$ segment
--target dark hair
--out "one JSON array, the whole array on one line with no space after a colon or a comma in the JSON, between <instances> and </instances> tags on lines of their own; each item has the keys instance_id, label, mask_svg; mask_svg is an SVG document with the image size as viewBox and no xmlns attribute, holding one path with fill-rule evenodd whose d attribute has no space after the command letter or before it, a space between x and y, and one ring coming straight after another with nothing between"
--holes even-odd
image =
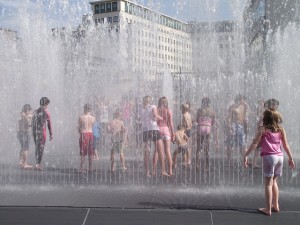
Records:
<instances>
[{"instance_id":1,"label":"dark hair","mask_svg":"<svg viewBox=\"0 0 300 225\"><path fill-rule=\"evenodd\" d=\"M90 112L92 109L92 105L88 103L84 105L84 111L86 112Z\"/></svg>"},{"instance_id":2,"label":"dark hair","mask_svg":"<svg viewBox=\"0 0 300 225\"><path fill-rule=\"evenodd\" d=\"M270 108L274 105L280 106L279 105L279 101L275 99L268 99L264 104L265 107Z\"/></svg>"},{"instance_id":3,"label":"dark hair","mask_svg":"<svg viewBox=\"0 0 300 225\"><path fill-rule=\"evenodd\" d=\"M40 106L47 106L50 102L50 100L46 97L42 97L40 100Z\"/></svg>"},{"instance_id":4,"label":"dark hair","mask_svg":"<svg viewBox=\"0 0 300 225\"><path fill-rule=\"evenodd\" d=\"M30 105L29 104L25 104L22 109L22 112L27 112L31 110L32 109Z\"/></svg>"},{"instance_id":5,"label":"dark hair","mask_svg":"<svg viewBox=\"0 0 300 225\"><path fill-rule=\"evenodd\" d=\"M202 107L208 107L210 104L210 99L207 97L205 97L203 98L201 103Z\"/></svg>"},{"instance_id":6,"label":"dark hair","mask_svg":"<svg viewBox=\"0 0 300 225\"><path fill-rule=\"evenodd\" d=\"M241 100L242 102L243 96L240 94L239 94L235 96L234 101L235 103L239 103Z\"/></svg>"}]
</instances>

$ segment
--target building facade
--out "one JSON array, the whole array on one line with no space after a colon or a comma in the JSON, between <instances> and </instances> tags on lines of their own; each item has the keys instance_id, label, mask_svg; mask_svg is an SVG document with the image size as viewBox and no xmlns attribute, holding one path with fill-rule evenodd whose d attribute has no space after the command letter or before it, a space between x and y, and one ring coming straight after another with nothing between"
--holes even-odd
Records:
<instances>
[{"instance_id":1,"label":"building facade","mask_svg":"<svg viewBox=\"0 0 300 225\"><path fill-rule=\"evenodd\" d=\"M121 47L126 46L126 50L127 59L127 63L131 65L132 73L142 73L147 75L151 78L165 71L174 72L182 71L187 72L192 72L192 43L190 38L189 27L188 23L183 22L168 16L159 13L155 11L131 1L123 0L101 0L99 1L90 2L93 14L93 20L97 26L101 26L105 25L119 33Z\"/></svg>"},{"instance_id":2,"label":"building facade","mask_svg":"<svg viewBox=\"0 0 300 225\"><path fill-rule=\"evenodd\" d=\"M229 75L242 70L242 65L243 63L239 61L243 58L243 47L242 43L243 39L243 33L240 28L235 22L231 21L222 21L218 22L196 22L190 23L191 29L191 37L193 49L193 70L196 74L200 74L210 76L216 76L220 73L224 74Z\"/></svg>"}]
</instances>

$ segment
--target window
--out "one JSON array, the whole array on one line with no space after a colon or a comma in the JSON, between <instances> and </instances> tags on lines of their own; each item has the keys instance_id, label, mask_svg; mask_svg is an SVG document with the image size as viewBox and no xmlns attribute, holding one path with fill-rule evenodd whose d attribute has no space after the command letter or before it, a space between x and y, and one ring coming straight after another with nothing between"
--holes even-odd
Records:
<instances>
[{"instance_id":1,"label":"window","mask_svg":"<svg viewBox=\"0 0 300 225\"><path fill-rule=\"evenodd\" d=\"M119 17L118 16L114 16L113 18L113 22L119 22Z\"/></svg>"},{"instance_id":2,"label":"window","mask_svg":"<svg viewBox=\"0 0 300 225\"><path fill-rule=\"evenodd\" d=\"M105 13L105 3L101 3L103 4L100 4L100 13Z\"/></svg>"},{"instance_id":3,"label":"window","mask_svg":"<svg viewBox=\"0 0 300 225\"><path fill-rule=\"evenodd\" d=\"M100 13L100 9L98 4L96 5L95 6L95 12L93 13L98 14Z\"/></svg>"},{"instance_id":4,"label":"window","mask_svg":"<svg viewBox=\"0 0 300 225\"><path fill-rule=\"evenodd\" d=\"M106 4L106 12L111 12L112 10L111 2L107 3Z\"/></svg>"},{"instance_id":5,"label":"window","mask_svg":"<svg viewBox=\"0 0 300 225\"><path fill-rule=\"evenodd\" d=\"M112 2L112 11L117 11L117 2Z\"/></svg>"},{"instance_id":6,"label":"window","mask_svg":"<svg viewBox=\"0 0 300 225\"><path fill-rule=\"evenodd\" d=\"M112 17L107 17L107 21L108 23L112 23Z\"/></svg>"}]
</instances>

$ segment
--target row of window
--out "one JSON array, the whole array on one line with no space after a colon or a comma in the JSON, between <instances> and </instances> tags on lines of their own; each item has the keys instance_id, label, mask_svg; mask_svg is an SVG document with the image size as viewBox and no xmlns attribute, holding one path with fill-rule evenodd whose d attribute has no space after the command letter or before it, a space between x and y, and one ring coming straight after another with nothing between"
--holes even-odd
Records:
<instances>
[{"instance_id":1,"label":"row of window","mask_svg":"<svg viewBox=\"0 0 300 225\"><path fill-rule=\"evenodd\" d=\"M156 65L161 68L178 69L181 67L184 71L189 71L189 67L181 66L179 65L169 64L165 62L164 63L162 62L157 62ZM155 66L155 63L150 61L151 60L142 60L134 58L134 63L137 64L152 66Z\"/></svg>"},{"instance_id":2,"label":"row of window","mask_svg":"<svg viewBox=\"0 0 300 225\"><path fill-rule=\"evenodd\" d=\"M111 17L101 18L95 19L95 24L103 23L107 22L105 23L114 23L112 22L116 23L119 22L119 17L117 16L113 16L115 17Z\"/></svg>"},{"instance_id":3,"label":"row of window","mask_svg":"<svg viewBox=\"0 0 300 225\"><path fill-rule=\"evenodd\" d=\"M161 15L150 10L134 4L127 2L125 4L125 12L143 18L147 20L153 21L162 25L169 27L173 29L185 31L187 30L187 25L181 22L166 16L162 15Z\"/></svg>"},{"instance_id":4,"label":"row of window","mask_svg":"<svg viewBox=\"0 0 300 225\"><path fill-rule=\"evenodd\" d=\"M97 14L110 12L117 11L118 9L118 7L117 2L103 2L105 3L96 4L94 8L94 13Z\"/></svg>"}]
</instances>

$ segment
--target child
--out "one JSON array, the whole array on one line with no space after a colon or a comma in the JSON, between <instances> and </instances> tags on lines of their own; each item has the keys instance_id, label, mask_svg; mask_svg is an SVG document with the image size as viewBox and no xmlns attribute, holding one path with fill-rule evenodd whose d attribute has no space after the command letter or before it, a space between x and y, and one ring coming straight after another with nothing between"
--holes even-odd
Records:
<instances>
[{"instance_id":1,"label":"child","mask_svg":"<svg viewBox=\"0 0 300 225\"><path fill-rule=\"evenodd\" d=\"M196 164L196 167L199 171L200 165L200 153L202 148L204 150L206 161L205 159L206 171L210 170L209 169L209 150L210 144L211 130L214 125L215 125L215 120L216 118L214 110L211 108L210 103L210 98L206 97L202 99L201 106L197 113L197 121L198 125L197 140ZM216 141L216 146L218 146L218 141L216 135L214 135L215 143Z\"/></svg>"},{"instance_id":2,"label":"child","mask_svg":"<svg viewBox=\"0 0 300 225\"><path fill-rule=\"evenodd\" d=\"M281 149L281 145L282 145L289 158L288 162L293 171L295 168L295 164L293 160L292 154L287 141L285 130L279 125L281 121L281 117L279 113L274 109L271 108L264 111L263 118L263 126L259 127L259 128L253 141L249 148L246 152L244 156L244 163L246 168L248 165L248 161L247 157L250 153L252 151L257 148L258 143L261 141L261 154L263 162L263 170L265 178L265 193L266 207L258 209L260 213L270 216L272 211L275 212L279 212L279 205L278 201L279 197L279 191L277 181L277 177L281 176L282 172L283 158L283 153Z\"/></svg>"},{"instance_id":3,"label":"child","mask_svg":"<svg viewBox=\"0 0 300 225\"><path fill-rule=\"evenodd\" d=\"M40 107L36 110L34 111L32 119L32 129L33 137L35 144L36 167L36 169L40 171L43 170L41 163L44 151L44 149L46 141L46 125L48 128L50 139L51 142L53 138L52 124L50 118L50 114L48 110L48 105L50 104L50 100L46 97L42 97L40 100Z\"/></svg>"},{"instance_id":4,"label":"child","mask_svg":"<svg viewBox=\"0 0 300 225\"><path fill-rule=\"evenodd\" d=\"M156 175L156 170L158 158L160 159L161 165L161 172L163 176L169 176L165 169L165 163L163 151L163 144L161 138L157 121L164 119L158 115L156 106L152 105L152 101L150 96L145 96L143 99L143 108L141 112L142 126L143 133L144 153L144 165L147 177L151 176L149 168L149 161L151 146L151 141L153 141L155 146L155 151L153 155L152 175Z\"/></svg>"},{"instance_id":5,"label":"child","mask_svg":"<svg viewBox=\"0 0 300 225\"><path fill-rule=\"evenodd\" d=\"M159 127L160 134L163 141L163 146L165 155L168 163L169 169L169 175L172 176L172 159L170 147L171 141L175 141L174 140L173 118L171 109L168 106L168 101L166 97L161 97L159 100L157 109L158 113L162 118L162 120L158 120L157 123Z\"/></svg>"},{"instance_id":6,"label":"child","mask_svg":"<svg viewBox=\"0 0 300 225\"><path fill-rule=\"evenodd\" d=\"M99 156L97 150L98 147L100 142L101 130L101 126L98 118L100 117L98 116L97 116L92 128L93 132L93 141L94 153L93 160L99 160Z\"/></svg>"},{"instance_id":7,"label":"child","mask_svg":"<svg viewBox=\"0 0 300 225\"><path fill-rule=\"evenodd\" d=\"M29 149L30 139L29 129L30 131L32 116L31 107L29 104L25 104L22 109L21 116L18 122L18 131L17 136L21 146L19 162L19 165L21 168L28 169L32 168L32 166L27 164L28 153Z\"/></svg>"},{"instance_id":8,"label":"child","mask_svg":"<svg viewBox=\"0 0 300 225\"><path fill-rule=\"evenodd\" d=\"M175 133L175 142L178 146L178 147L173 153L173 167L176 168L177 166L177 155L180 153L182 153L183 158L184 166L186 166L189 164L188 159L186 156L186 152L188 151L188 142L187 144L188 138L185 132L185 127L181 125L178 125L177 130Z\"/></svg>"},{"instance_id":9,"label":"child","mask_svg":"<svg viewBox=\"0 0 300 225\"><path fill-rule=\"evenodd\" d=\"M109 123L107 129L109 134L110 132L111 134L111 142L112 146L111 151L111 171L114 172L115 170L114 155L115 151L120 154L120 159L122 167L123 172L126 171L124 155L124 143L126 131L126 129L123 122L120 118L120 112L117 110L113 115L113 120Z\"/></svg>"},{"instance_id":10,"label":"child","mask_svg":"<svg viewBox=\"0 0 300 225\"><path fill-rule=\"evenodd\" d=\"M192 118L190 113L189 112L190 107L188 103L185 103L181 105L182 119L181 125L185 128L185 133L188 138L189 139L191 136L192 122ZM187 166L190 166L191 164L191 155L190 144L188 140L188 147L188 148L185 154L187 156L185 156L187 160Z\"/></svg>"},{"instance_id":11,"label":"child","mask_svg":"<svg viewBox=\"0 0 300 225\"><path fill-rule=\"evenodd\" d=\"M80 116L78 122L78 126L77 128L80 135L79 141L80 153L80 172L83 172L83 167L86 155L88 155L89 164L88 165L88 172L92 172L92 160L94 155L93 136L93 124L95 123L96 119L95 117L91 115L92 107L92 105L88 103L84 105L84 111L83 115Z\"/></svg>"}]
</instances>

